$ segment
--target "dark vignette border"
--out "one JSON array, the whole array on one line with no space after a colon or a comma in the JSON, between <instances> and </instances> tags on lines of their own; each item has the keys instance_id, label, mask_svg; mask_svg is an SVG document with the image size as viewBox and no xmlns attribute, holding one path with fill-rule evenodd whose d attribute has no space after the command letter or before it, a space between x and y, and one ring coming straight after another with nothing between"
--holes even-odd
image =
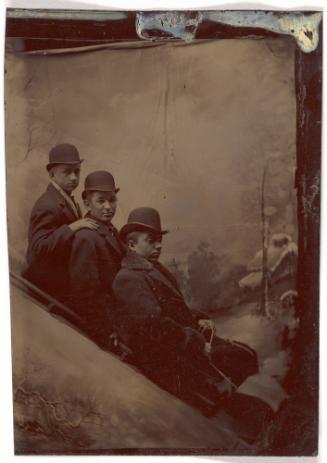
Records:
<instances>
[{"instance_id":1,"label":"dark vignette border","mask_svg":"<svg viewBox=\"0 0 327 463\"><path fill-rule=\"evenodd\" d=\"M294 456L315 456L318 452L319 371L319 274L320 252L320 195L322 80L322 22L319 27L320 40L317 48L309 53L305 53L296 45L295 58L295 84L297 108L297 131L296 135L297 157L297 166L294 186L297 190L299 247L297 312L300 316L300 326L295 346L295 359L287 378L287 387L290 397L282 406L268 432L267 445L257 451L257 455ZM85 19L74 19L71 11L60 11L68 16L64 19L36 18L26 17L25 10L8 10L7 11L6 39L15 39L19 46L19 51L29 52L56 49L82 47L127 41L145 42L136 34L136 12L124 12L124 18L100 20L87 19L89 11L83 11ZM269 31L263 28L237 27L204 20L197 29L193 39L221 39L250 38L257 39L277 37L292 40L287 36ZM138 449L111 449L96 451L72 451L66 454L78 455L222 455L227 453L218 449L193 449L187 448L165 449ZM165 40L178 41L175 37L158 36L157 31L152 31L157 40L161 38ZM249 455L249 453L237 451L233 455ZM198 12L182 12L190 17ZM143 16L152 13L143 11ZM274 12L280 15L288 12ZM16 451L17 455L26 453ZM301 12L306 15L313 12ZM34 454L42 453L35 450ZM181 12L173 12L177 15Z\"/></svg>"}]
</instances>

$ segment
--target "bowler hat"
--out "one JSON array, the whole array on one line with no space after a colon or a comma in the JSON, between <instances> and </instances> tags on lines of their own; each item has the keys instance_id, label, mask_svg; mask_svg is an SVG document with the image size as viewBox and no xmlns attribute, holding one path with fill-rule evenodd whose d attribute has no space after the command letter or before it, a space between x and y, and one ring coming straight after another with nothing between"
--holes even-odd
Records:
<instances>
[{"instance_id":1,"label":"bowler hat","mask_svg":"<svg viewBox=\"0 0 327 463\"><path fill-rule=\"evenodd\" d=\"M134 231L145 231L154 232L162 235L167 233L169 230L162 230L161 225L161 221L160 216L157 210L153 208L149 207L140 207L131 211L128 217L127 223L121 229L119 233L121 238L124 240L126 235Z\"/></svg>"},{"instance_id":2,"label":"bowler hat","mask_svg":"<svg viewBox=\"0 0 327 463\"><path fill-rule=\"evenodd\" d=\"M48 171L52 166L60 164L70 164L68 165L80 164L83 160L79 158L79 153L76 147L71 144L66 143L64 144L59 144L52 148L49 153L49 162L46 167Z\"/></svg>"},{"instance_id":3,"label":"bowler hat","mask_svg":"<svg viewBox=\"0 0 327 463\"><path fill-rule=\"evenodd\" d=\"M84 190L82 193L82 198L85 199L87 191L94 191L113 192L117 193L119 190L119 188L116 188L114 179L111 173L104 171L96 171L89 174L85 179L84 186Z\"/></svg>"}]
</instances>

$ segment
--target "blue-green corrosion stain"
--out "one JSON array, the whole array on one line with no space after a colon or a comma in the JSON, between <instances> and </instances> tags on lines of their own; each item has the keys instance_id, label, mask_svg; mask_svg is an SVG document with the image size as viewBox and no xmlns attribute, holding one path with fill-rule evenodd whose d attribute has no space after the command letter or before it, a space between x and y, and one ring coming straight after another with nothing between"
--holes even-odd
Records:
<instances>
[{"instance_id":1,"label":"blue-green corrosion stain","mask_svg":"<svg viewBox=\"0 0 327 463\"><path fill-rule=\"evenodd\" d=\"M198 25L200 24L202 18L202 14L198 12L157 12L153 13L137 13L136 18L136 32L141 39L150 40L181 39L187 41L194 39Z\"/></svg>"},{"instance_id":2,"label":"blue-green corrosion stain","mask_svg":"<svg viewBox=\"0 0 327 463\"><path fill-rule=\"evenodd\" d=\"M309 52L313 51L317 48L319 41L319 35L318 28L323 16L321 12L306 15L300 12L279 13L277 12L251 11L224 11L222 12L216 11L204 13L203 17L208 20L239 27L254 27L263 28L270 31L281 34L290 35L294 37L297 43L303 52Z\"/></svg>"},{"instance_id":3,"label":"blue-green corrosion stain","mask_svg":"<svg viewBox=\"0 0 327 463\"><path fill-rule=\"evenodd\" d=\"M299 12L289 12L283 13L271 11L202 11L200 12L169 12L137 13L136 20L136 30L140 38L147 40L159 40L175 38L189 41L195 38L196 32L199 25L204 20L237 27L259 28L264 29L280 34L293 36L303 52L309 52L313 51L317 48L319 41L319 26L322 19L322 12L317 12L306 14ZM158 30L161 34L154 32Z\"/></svg>"}]
</instances>

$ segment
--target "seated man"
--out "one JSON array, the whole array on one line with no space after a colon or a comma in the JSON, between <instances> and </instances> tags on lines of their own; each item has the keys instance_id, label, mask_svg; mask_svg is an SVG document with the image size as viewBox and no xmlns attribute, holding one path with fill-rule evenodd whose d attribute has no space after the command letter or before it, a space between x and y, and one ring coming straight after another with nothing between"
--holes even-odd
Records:
<instances>
[{"instance_id":1,"label":"seated man","mask_svg":"<svg viewBox=\"0 0 327 463\"><path fill-rule=\"evenodd\" d=\"M206 348L208 346L204 331L211 331L214 326L212 321L202 314L194 314L186 304L175 278L159 261L162 245L162 237L167 231L161 229L161 223L159 214L155 209L143 207L133 210L128 217L128 222L120 231L121 238L127 245L129 250L122 261L122 267L115 278L113 288L118 304L116 316L119 332L123 340L134 352L140 363L152 364L153 369L162 362L173 362L178 354L205 362L209 359L218 368L230 379L236 387L243 382L246 377L257 372L257 362L256 355L250 348L225 341L217 337L213 338L212 349L209 357Z\"/></svg>"},{"instance_id":2,"label":"seated man","mask_svg":"<svg viewBox=\"0 0 327 463\"><path fill-rule=\"evenodd\" d=\"M70 300L69 305L83 320L83 328L96 342L105 347L109 340L109 335L111 331L111 314L114 309L115 304L112 292L112 282L120 267L122 257L125 251L125 247L118 236L118 232L112 224L117 205L117 194L119 190L115 185L114 179L110 173L105 171L97 171L88 175L85 180L85 188L81 196L88 211L85 217L97 223L97 228L93 230L89 229L83 229L76 232L73 240L69 265L70 287Z\"/></svg>"}]
</instances>

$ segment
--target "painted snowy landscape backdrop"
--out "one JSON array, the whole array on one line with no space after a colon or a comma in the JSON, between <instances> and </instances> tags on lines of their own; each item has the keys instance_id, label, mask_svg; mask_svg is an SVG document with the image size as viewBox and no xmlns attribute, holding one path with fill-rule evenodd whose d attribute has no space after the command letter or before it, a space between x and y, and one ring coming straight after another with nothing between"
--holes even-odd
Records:
<instances>
[{"instance_id":1,"label":"painted snowy landscape backdrop","mask_svg":"<svg viewBox=\"0 0 327 463\"><path fill-rule=\"evenodd\" d=\"M33 204L48 182L45 166L50 147L61 141L76 144L84 161L82 167L81 184L75 195L79 202L85 176L93 170L104 169L112 172L120 189L118 210L114 222L118 228L124 224L131 208L151 205L160 211L163 224L171 232L165 237L162 259L175 274L190 306L207 310L215 321L218 335L245 342L258 351L261 372L245 384L244 392L261 397L276 413L287 396L283 383L291 361L291 343L298 323L292 308L292 298L296 297L295 283L297 251L296 197L294 188L295 144L294 43L290 40L257 40L245 39L142 48L135 50L104 50L79 54L37 56L14 53L8 39L6 58L6 151L9 248L12 270L19 272L25 256L29 215ZM13 288L12 305L16 448L22 453L38 448L45 451L131 447L194 447L230 449L241 447L236 430L221 415L214 423L178 401L47 314ZM130 384L134 394L126 394L118 387L122 382ZM265 293L262 289L269 274L273 286ZM74 393L76 384L83 384L78 396ZM98 368L89 368L96 361Z\"/></svg>"}]
</instances>

